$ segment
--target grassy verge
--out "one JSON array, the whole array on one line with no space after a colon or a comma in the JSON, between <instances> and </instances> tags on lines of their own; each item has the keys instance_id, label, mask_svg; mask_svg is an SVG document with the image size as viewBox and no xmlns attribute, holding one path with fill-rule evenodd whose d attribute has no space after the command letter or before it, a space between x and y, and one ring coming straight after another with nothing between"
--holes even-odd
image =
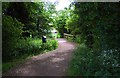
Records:
<instances>
[{"instance_id":1,"label":"grassy verge","mask_svg":"<svg viewBox=\"0 0 120 78\"><path fill-rule=\"evenodd\" d=\"M114 76L115 78L119 78L119 74L120 70L119 65L119 56L115 50L107 50L96 52L98 51L93 51L93 50L88 48L83 44L81 44L75 51L72 59L70 63L67 75L70 76L82 76L82 78L90 78L94 76L94 78L98 78L96 77L103 78L109 78L109 76Z\"/></svg>"},{"instance_id":2,"label":"grassy verge","mask_svg":"<svg viewBox=\"0 0 120 78\"><path fill-rule=\"evenodd\" d=\"M81 43L81 37L79 36L74 37L76 38L72 37L67 37L66 39L71 42Z\"/></svg>"},{"instance_id":3,"label":"grassy verge","mask_svg":"<svg viewBox=\"0 0 120 78\"><path fill-rule=\"evenodd\" d=\"M57 41L52 39L51 41L51 39L47 39L47 42L46 43L42 43L42 40L40 39L28 39L26 40L21 40L16 47L16 48L11 56L11 58L13 59L9 60L9 57L7 57L5 58L9 61L5 62L3 62L2 65L2 71L3 73L7 71L13 67L19 64L24 62L31 57L35 55L41 54L55 49L59 46L58 45Z\"/></svg>"},{"instance_id":4,"label":"grassy verge","mask_svg":"<svg viewBox=\"0 0 120 78\"><path fill-rule=\"evenodd\" d=\"M19 58L12 60L8 62L2 63L2 73L4 73L9 70L13 67L14 67L22 63L23 63L28 59L27 56L24 55L24 57Z\"/></svg>"},{"instance_id":5,"label":"grassy verge","mask_svg":"<svg viewBox=\"0 0 120 78\"><path fill-rule=\"evenodd\" d=\"M68 70L68 74L69 76L83 76L84 74L83 72L85 72L87 68L86 67L88 67L86 66L88 64L88 61L90 61L90 59L88 57L91 57L93 55L89 51L84 44L81 45L75 50L73 57L70 63L69 70ZM89 53L88 52L89 52ZM87 54L88 53L88 54Z\"/></svg>"}]
</instances>

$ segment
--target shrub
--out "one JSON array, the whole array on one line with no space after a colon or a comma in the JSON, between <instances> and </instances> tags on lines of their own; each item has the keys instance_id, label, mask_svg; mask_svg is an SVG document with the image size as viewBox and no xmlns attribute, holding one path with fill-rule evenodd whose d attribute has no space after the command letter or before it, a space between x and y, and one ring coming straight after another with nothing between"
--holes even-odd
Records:
<instances>
[{"instance_id":1,"label":"shrub","mask_svg":"<svg viewBox=\"0 0 120 78\"><path fill-rule=\"evenodd\" d=\"M78 43L81 43L81 39L80 35L77 35L75 39L74 37L75 40L74 41Z\"/></svg>"},{"instance_id":2,"label":"shrub","mask_svg":"<svg viewBox=\"0 0 120 78\"><path fill-rule=\"evenodd\" d=\"M42 43L42 40L40 39L33 39L29 38L26 40L21 40L18 45L17 44L16 51L17 55L15 56L22 56L24 54L30 55L34 55L42 53L46 51L50 51L51 50L56 49L58 44L57 45L57 41L53 40L47 40L47 42L46 43Z\"/></svg>"},{"instance_id":3,"label":"shrub","mask_svg":"<svg viewBox=\"0 0 120 78\"><path fill-rule=\"evenodd\" d=\"M2 28L2 51L3 53L2 54L3 58L2 58L4 62L8 60L8 59L12 59L11 58L12 53L15 48L17 43L21 36L22 29L23 25L22 23L17 21L17 20L12 18L12 17L4 15L3 14L3 18L2 23L3 23Z\"/></svg>"},{"instance_id":4,"label":"shrub","mask_svg":"<svg viewBox=\"0 0 120 78\"><path fill-rule=\"evenodd\" d=\"M84 77L89 78L91 76L96 76L94 77L98 76L97 77L99 76L103 78L108 78L110 76L116 76L116 78L119 77L119 71L120 73L119 64L120 61L119 58L120 60L118 50L105 50L101 51L103 50L96 52L98 51L93 51L93 50L88 48L83 44L81 44L75 51L72 59L70 63L69 69L68 71L68 75L73 76L86 76Z\"/></svg>"},{"instance_id":5,"label":"shrub","mask_svg":"<svg viewBox=\"0 0 120 78\"><path fill-rule=\"evenodd\" d=\"M11 57L11 59L7 59L7 62L3 62L3 63L2 67L3 71L4 72L8 70L14 66L19 63L21 63L21 60L26 59L26 57L33 56L34 55L41 54L45 52L48 52L49 51L57 48L58 44L56 40L50 40L52 39L47 40L47 43L42 43L42 40L40 39L36 39L28 38L24 40L24 39L19 40L16 45L16 46L13 51L10 57Z\"/></svg>"},{"instance_id":6,"label":"shrub","mask_svg":"<svg viewBox=\"0 0 120 78\"><path fill-rule=\"evenodd\" d=\"M88 67L93 66L93 65L88 66L88 64L92 64L93 53L89 51L91 50L87 49L88 48L84 45L86 44L83 44L81 45L75 50L73 58L70 65L70 69L68 74L72 76L77 76L82 75L80 76L86 75L86 76L90 74L87 72L92 70L92 68L88 69Z\"/></svg>"}]
</instances>

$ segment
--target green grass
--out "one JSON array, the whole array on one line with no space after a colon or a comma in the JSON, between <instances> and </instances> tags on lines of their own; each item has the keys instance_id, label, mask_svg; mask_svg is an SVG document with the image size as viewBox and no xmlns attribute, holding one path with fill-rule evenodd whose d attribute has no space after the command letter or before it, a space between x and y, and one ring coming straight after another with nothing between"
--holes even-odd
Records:
<instances>
[{"instance_id":1,"label":"green grass","mask_svg":"<svg viewBox=\"0 0 120 78\"><path fill-rule=\"evenodd\" d=\"M74 37L76 38L71 37L67 37L66 39L71 42L81 43L81 37L79 36Z\"/></svg>"},{"instance_id":2,"label":"green grass","mask_svg":"<svg viewBox=\"0 0 120 78\"><path fill-rule=\"evenodd\" d=\"M2 63L2 72L4 73L9 70L13 67L14 67L20 64L25 62L31 57L33 57L31 55L27 56L29 55L24 55L18 58L16 58L8 62Z\"/></svg>"},{"instance_id":3,"label":"green grass","mask_svg":"<svg viewBox=\"0 0 120 78\"><path fill-rule=\"evenodd\" d=\"M88 78L92 76L92 77L94 76L96 78L98 77L103 78L109 78L109 76L115 76L115 78L119 78L120 69L119 66L119 54L116 54L119 52L114 52L118 50L110 50L98 51L98 52L88 48L83 44L82 44L80 45L79 45L77 49L76 49L74 53L71 61L69 67L67 74L69 76L85 76L82 78Z\"/></svg>"},{"instance_id":4,"label":"green grass","mask_svg":"<svg viewBox=\"0 0 120 78\"><path fill-rule=\"evenodd\" d=\"M26 61L28 59L24 58L20 58L18 59L12 60L11 62L7 62L2 64L2 71L3 73L9 70L13 67L18 65Z\"/></svg>"},{"instance_id":5,"label":"green grass","mask_svg":"<svg viewBox=\"0 0 120 78\"><path fill-rule=\"evenodd\" d=\"M21 40L16 47L16 48L13 53L11 57L12 59L9 60L9 58L10 57L6 57L7 60L8 58L8 61L7 62L3 62L2 67L2 71L3 73L7 71L13 67L19 64L24 62L28 59L33 56L47 52L55 49L58 47L58 42L55 40L47 39L47 42L46 43L42 43L42 40L40 39L29 39L25 40Z\"/></svg>"},{"instance_id":6,"label":"green grass","mask_svg":"<svg viewBox=\"0 0 120 78\"><path fill-rule=\"evenodd\" d=\"M87 62L91 60L87 57L91 57L92 54L87 52L89 52L89 51L84 44L81 44L75 51L72 59L69 67L68 75L71 76L83 76L85 71L86 71L87 67L86 65L89 63ZM87 53L88 53L88 54L87 55Z\"/></svg>"}]
</instances>

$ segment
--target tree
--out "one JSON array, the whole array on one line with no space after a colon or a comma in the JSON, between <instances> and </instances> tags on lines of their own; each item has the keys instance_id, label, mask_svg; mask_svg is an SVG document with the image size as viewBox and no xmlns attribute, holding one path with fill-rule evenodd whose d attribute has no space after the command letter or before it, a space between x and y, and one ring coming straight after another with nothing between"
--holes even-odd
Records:
<instances>
[{"instance_id":1,"label":"tree","mask_svg":"<svg viewBox=\"0 0 120 78\"><path fill-rule=\"evenodd\" d=\"M14 49L16 48L17 44L21 37L22 29L22 27L25 25L15 19L12 19L12 17L4 15L2 17L3 20L2 21L3 26L2 24L2 50L3 54L2 52L3 59L2 57L3 62L4 62L9 59L10 60L14 54Z\"/></svg>"},{"instance_id":2,"label":"tree","mask_svg":"<svg viewBox=\"0 0 120 78\"><path fill-rule=\"evenodd\" d=\"M17 45L18 44L20 44L19 41L23 41L25 40L21 37L25 37L25 39L30 36L30 34L34 36L32 37L37 37L37 38L42 36L43 34L44 36L45 30L49 29L48 28L47 24L48 22L48 17L44 14L45 12L44 8L44 4L40 2L41 3L35 3L27 2L29 3L19 2L21 3L13 2L9 2L7 3L3 3L2 7L3 17L2 15L3 21L2 20L3 25L2 30L3 36L2 34L3 38L2 36L3 43L1 44L3 44L2 49L3 47L3 60L4 62L14 58L13 57L18 53L20 53L16 51Z\"/></svg>"},{"instance_id":3,"label":"tree","mask_svg":"<svg viewBox=\"0 0 120 78\"><path fill-rule=\"evenodd\" d=\"M72 18L67 21L67 25L72 29L71 32L72 32L76 31L76 35L80 35L81 41L83 44L84 42L87 47L86 49L90 50L88 51L84 50L84 51L82 49L77 51L76 53L78 54L80 53L82 54L82 52L79 51L81 51L85 52L85 54L81 55L77 55L78 57L82 56L78 60L85 57L87 59L91 59L89 60L80 60L84 62L78 63L77 62L78 66L77 68L83 68L79 67L79 65L83 65L85 61L87 65L85 66L86 70L84 68L81 73L80 72L76 72L81 74L82 74L85 76L91 75L96 76L101 76L105 77L110 76L118 76L120 75L116 72L120 72L120 71L118 68L119 62L120 62L119 58L120 54L119 52L120 50L119 46L120 48L119 40L117 39L120 39L119 32L120 34L120 29L119 24L120 20L119 15L119 3L85 3L75 2L73 3L75 7L75 8L73 12L73 15L75 15L79 18L74 17L75 21ZM71 25L76 25L74 26L78 28L75 28ZM99 63L96 61L100 61ZM77 29L79 30L77 31L76 29ZM88 56L88 57L85 56L89 55ZM97 65L98 67L95 66ZM92 67L92 71L91 69Z\"/></svg>"}]
</instances>

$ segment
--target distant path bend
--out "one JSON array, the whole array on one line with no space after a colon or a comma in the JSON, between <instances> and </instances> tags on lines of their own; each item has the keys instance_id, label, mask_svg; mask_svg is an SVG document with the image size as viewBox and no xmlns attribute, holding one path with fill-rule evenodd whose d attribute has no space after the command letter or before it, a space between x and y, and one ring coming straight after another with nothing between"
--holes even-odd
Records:
<instances>
[{"instance_id":1,"label":"distant path bend","mask_svg":"<svg viewBox=\"0 0 120 78\"><path fill-rule=\"evenodd\" d=\"M68 67L69 63L70 62L73 51L75 49L76 45L75 43L69 42L66 40L62 38L58 38L60 39L57 39L59 44L57 49L43 54L38 55L33 57L25 63L23 64L19 64L21 65L17 66L6 73L5 72L5 76L64 76L66 75L66 71Z\"/></svg>"}]
</instances>

